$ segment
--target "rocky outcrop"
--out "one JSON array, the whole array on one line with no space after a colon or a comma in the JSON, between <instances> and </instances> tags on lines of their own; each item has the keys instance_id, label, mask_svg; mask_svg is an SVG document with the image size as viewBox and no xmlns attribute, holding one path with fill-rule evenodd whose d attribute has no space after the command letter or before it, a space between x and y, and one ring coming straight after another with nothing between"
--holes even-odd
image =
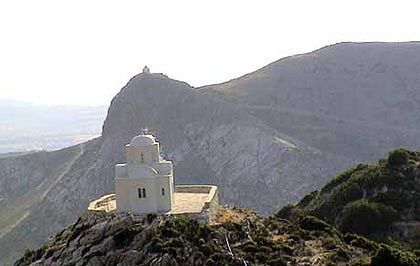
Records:
<instances>
[{"instance_id":1,"label":"rocky outcrop","mask_svg":"<svg viewBox=\"0 0 420 266\"><path fill-rule=\"evenodd\" d=\"M152 214L145 216L132 215L121 213L117 214L89 213L78 219L76 223L63 230L37 250L28 250L22 258L17 261L14 265L215 265L329 265L392 265L411 266L418 265L419 259L412 253L399 251L388 246L382 246L358 236L349 234L344 235L326 223L313 217L305 217L293 223L273 217L264 218L244 209L224 207L219 214L219 224L214 226L205 225L184 217L168 217Z\"/></svg>"}]
</instances>

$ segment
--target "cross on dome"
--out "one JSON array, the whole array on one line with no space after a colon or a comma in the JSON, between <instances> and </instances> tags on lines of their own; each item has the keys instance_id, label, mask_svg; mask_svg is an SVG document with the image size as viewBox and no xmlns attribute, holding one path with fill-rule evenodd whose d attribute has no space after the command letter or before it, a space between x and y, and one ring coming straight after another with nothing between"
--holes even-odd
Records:
<instances>
[{"instance_id":1,"label":"cross on dome","mask_svg":"<svg viewBox=\"0 0 420 266\"><path fill-rule=\"evenodd\" d=\"M149 133L149 129L147 127L143 127L140 131L141 135L148 135Z\"/></svg>"}]
</instances>

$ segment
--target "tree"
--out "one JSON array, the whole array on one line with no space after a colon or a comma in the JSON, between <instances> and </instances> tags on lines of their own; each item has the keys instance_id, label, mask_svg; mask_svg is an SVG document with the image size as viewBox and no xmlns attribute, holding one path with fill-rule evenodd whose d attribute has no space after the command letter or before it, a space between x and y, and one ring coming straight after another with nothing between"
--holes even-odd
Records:
<instances>
[{"instance_id":1,"label":"tree","mask_svg":"<svg viewBox=\"0 0 420 266\"><path fill-rule=\"evenodd\" d=\"M339 228L345 231L351 232L367 236L373 237L384 234L390 228L397 217L397 211L392 207L383 204L371 202L364 199L352 202L346 205L343 210L339 222Z\"/></svg>"},{"instance_id":2,"label":"tree","mask_svg":"<svg viewBox=\"0 0 420 266\"><path fill-rule=\"evenodd\" d=\"M402 165L407 164L409 155L408 154L405 150L400 148L393 151L389 154L388 161L388 165L393 166L398 166Z\"/></svg>"}]
</instances>

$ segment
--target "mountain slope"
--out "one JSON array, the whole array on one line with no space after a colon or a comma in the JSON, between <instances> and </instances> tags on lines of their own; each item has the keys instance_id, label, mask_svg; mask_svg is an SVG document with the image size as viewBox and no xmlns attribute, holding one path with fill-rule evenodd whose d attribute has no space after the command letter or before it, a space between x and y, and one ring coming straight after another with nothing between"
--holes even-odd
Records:
<instances>
[{"instance_id":1,"label":"mountain slope","mask_svg":"<svg viewBox=\"0 0 420 266\"><path fill-rule=\"evenodd\" d=\"M390 153L387 159L380 160L378 164L361 164L340 174L318 191L313 192L305 197L295 207L288 206L281 210L277 215L284 218L295 218L301 215L314 215L336 226L342 230L361 234L371 238L383 241L388 241L388 237L398 240L418 249L420 248L420 152L415 152L399 149Z\"/></svg>"},{"instance_id":2,"label":"mountain slope","mask_svg":"<svg viewBox=\"0 0 420 266\"><path fill-rule=\"evenodd\" d=\"M385 245L381 246L356 235L348 234L344 235L329 225L313 217L305 217L293 223L273 217L264 218L249 211L233 208L225 208L220 211L219 224L210 226L204 225L184 217L168 217L152 215L143 216L124 214L99 214L87 213L75 223L59 233L40 248L34 251L28 251L14 265L27 265L34 263L42 265L194 265L326 265L416 266L420 261L414 254L397 250Z\"/></svg>"},{"instance_id":3,"label":"mountain slope","mask_svg":"<svg viewBox=\"0 0 420 266\"><path fill-rule=\"evenodd\" d=\"M17 261L15 265L43 264L72 265L254 265L331 265L414 266L420 263L419 251L413 253L399 249L415 249L418 245L420 222L420 153L399 149L390 153L389 157L380 161L378 165L359 165L346 171L329 181L320 191L316 191L304 197L296 206L283 208L273 216L263 217L247 209L224 206L220 207L217 217L212 225L203 225L186 217L151 214L141 215L122 213L109 213L87 212L73 224L48 241L40 249L26 251L23 257ZM407 246L396 245L392 240L391 245L371 241L353 233L358 233L383 241L385 236L390 236L405 242ZM343 233L327 223L311 215L324 219L351 233Z\"/></svg>"},{"instance_id":4,"label":"mountain slope","mask_svg":"<svg viewBox=\"0 0 420 266\"><path fill-rule=\"evenodd\" d=\"M162 144L165 156L174 161L176 183L210 183L220 185L221 197L222 201L245 205L263 211L273 210L280 203L296 200L310 187L316 187L319 180L313 178L322 171L333 172L344 165L345 161L322 153L287 136L282 135L237 107L219 99L209 96L191 88L188 84L171 80L160 74L140 75L132 79L129 83L113 100L103 130L103 140L110 145L118 161L124 161L123 146L145 126L156 133ZM286 191L294 188L294 194L284 194L266 193L279 185ZM290 177L298 174L300 182Z\"/></svg>"},{"instance_id":5,"label":"mountain slope","mask_svg":"<svg viewBox=\"0 0 420 266\"><path fill-rule=\"evenodd\" d=\"M59 228L59 224L67 224L69 217L78 217L78 212L83 212L83 208L72 208L62 203L66 200L68 189L62 186L64 184L70 185L69 182L74 182L74 178L78 179L79 171L86 171L87 167L80 164L91 162L86 155L91 154L94 156L93 148L99 139L89 141L89 142L58 151L37 153L25 155L25 158L18 157L1 159L7 165L17 165L20 172L25 172L28 174L22 176L17 172L3 172L2 179L5 183L12 184L16 183L17 188L22 185L25 189L23 193L17 194L1 205L0 220L4 226L0 238L0 249L1 259L0 264L8 264L25 249L36 245L45 240L52 232L56 232ZM53 204L48 203L55 200L61 196L60 201ZM77 187L73 193L78 193L82 187ZM39 179L35 184L36 178L39 175ZM13 174L17 177L13 180ZM26 175L28 180L23 179Z\"/></svg>"},{"instance_id":6,"label":"mountain slope","mask_svg":"<svg viewBox=\"0 0 420 266\"><path fill-rule=\"evenodd\" d=\"M355 159L359 161L375 160L390 150L399 147L419 149L420 117L420 42L411 42L407 43L342 43L325 47L314 52L284 58L245 76L220 84L202 87L200 91L223 98L236 104L245 106L249 112L279 131L298 139L323 151Z\"/></svg>"},{"instance_id":7,"label":"mountain slope","mask_svg":"<svg viewBox=\"0 0 420 266\"><path fill-rule=\"evenodd\" d=\"M1 196L0 201L0 238L12 229L17 224L28 215L32 207L41 201L49 191L60 179L71 165L80 156L84 144L53 152L38 152L25 155L6 158L0 158L0 193Z\"/></svg>"},{"instance_id":8,"label":"mountain slope","mask_svg":"<svg viewBox=\"0 0 420 266\"><path fill-rule=\"evenodd\" d=\"M248 206L264 212L269 212L288 202L298 200L301 195L316 188L326 180L318 179L323 173L332 174L346 165L346 160L322 153L289 137L280 134L235 106L194 89L184 82L175 81L161 74L139 74L131 79L128 83L113 100L104 123L102 137L84 144L84 151L63 176L39 203L33 206L27 217L16 225L12 231L1 238L0 245L0 254L4 258L16 256L17 252L42 241L45 237L58 230L84 212L88 202L104 194L114 192L114 165L125 160L124 155L124 145L144 127L148 127L156 133L162 145L164 156L174 161L175 183L209 183L219 185L220 201ZM30 235L30 240L24 243L17 240Z\"/></svg>"},{"instance_id":9,"label":"mountain slope","mask_svg":"<svg viewBox=\"0 0 420 266\"><path fill-rule=\"evenodd\" d=\"M289 57L273 63L262 69L227 83L195 89L183 82L173 80L161 74L139 75L133 77L111 102L103 128L102 137L85 143L83 151L41 201L31 206L29 214L7 234L0 238L0 256L9 260L23 249L36 245L83 213L89 201L114 190L114 164L124 161L123 146L144 127L148 127L159 139L162 144L164 156L174 161L176 183L212 183L220 186L221 202L249 206L261 212L268 213L287 203L296 201L309 192L322 186L331 176L357 162L375 160L392 148L399 146L420 149L419 128L418 82L417 78L420 47L417 43L387 44L340 44L324 48L309 54ZM6 172L0 179L7 179L11 176ZM29 166L21 165L25 171L30 172ZM28 242L20 242L23 237Z\"/></svg>"}]
</instances>

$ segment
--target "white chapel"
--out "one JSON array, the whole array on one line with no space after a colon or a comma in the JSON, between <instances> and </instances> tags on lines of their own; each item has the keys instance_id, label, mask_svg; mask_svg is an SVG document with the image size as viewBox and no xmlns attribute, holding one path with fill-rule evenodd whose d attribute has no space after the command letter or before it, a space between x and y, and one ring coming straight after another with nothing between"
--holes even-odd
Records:
<instances>
[{"instance_id":1,"label":"white chapel","mask_svg":"<svg viewBox=\"0 0 420 266\"><path fill-rule=\"evenodd\" d=\"M173 166L171 161L165 160L160 156L160 145L153 135L144 132L132 138L129 144L125 145L126 155L126 163L115 165L115 193L107 194L90 202L88 206L88 211L98 212L129 212L135 214L160 213L168 215L186 215L201 222L210 223L217 219L218 201L218 188L214 185L197 184L191 185L174 185L173 174Z\"/></svg>"},{"instance_id":2,"label":"white chapel","mask_svg":"<svg viewBox=\"0 0 420 266\"><path fill-rule=\"evenodd\" d=\"M131 211L139 213L164 212L168 212L172 209L174 201L174 191L172 162L162 159L160 155L159 144L153 135L147 134L142 134L132 138L130 143L126 145L126 150L127 162L123 164L116 164L115 171L116 206L119 211Z\"/></svg>"}]
</instances>

